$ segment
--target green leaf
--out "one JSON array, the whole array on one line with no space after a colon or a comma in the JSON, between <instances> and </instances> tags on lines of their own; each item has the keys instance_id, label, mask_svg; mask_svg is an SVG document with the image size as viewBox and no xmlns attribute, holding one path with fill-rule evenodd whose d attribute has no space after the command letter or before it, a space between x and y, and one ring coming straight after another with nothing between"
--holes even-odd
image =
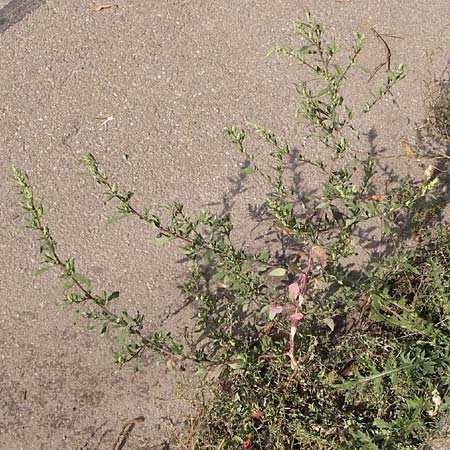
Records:
<instances>
[{"instance_id":1,"label":"green leaf","mask_svg":"<svg viewBox=\"0 0 450 450\"><path fill-rule=\"evenodd\" d=\"M218 272L212 277L212 281L215 282L222 280L225 277L226 273L224 272Z\"/></svg>"},{"instance_id":2,"label":"green leaf","mask_svg":"<svg viewBox=\"0 0 450 450\"><path fill-rule=\"evenodd\" d=\"M64 290L68 290L72 288L74 285L74 283L70 281L68 282L67 282L62 285L62 289Z\"/></svg>"},{"instance_id":3,"label":"green leaf","mask_svg":"<svg viewBox=\"0 0 450 450\"><path fill-rule=\"evenodd\" d=\"M108 219L107 223L109 224L113 224L129 216L129 214L121 214L123 215L115 216L114 216Z\"/></svg>"},{"instance_id":4,"label":"green leaf","mask_svg":"<svg viewBox=\"0 0 450 450\"><path fill-rule=\"evenodd\" d=\"M268 276L277 277L281 277L285 275L287 271L286 269L282 268L278 268L274 269L268 273Z\"/></svg>"},{"instance_id":5,"label":"green leaf","mask_svg":"<svg viewBox=\"0 0 450 450\"><path fill-rule=\"evenodd\" d=\"M166 366L169 371L170 372L175 373L176 371L176 366L173 360L169 359L166 363Z\"/></svg>"},{"instance_id":6,"label":"green leaf","mask_svg":"<svg viewBox=\"0 0 450 450\"><path fill-rule=\"evenodd\" d=\"M329 327L331 331L334 331L335 327L335 324L333 319L331 318L326 318L323 320L325 324Z\"/></svg>"},{"instance_id":7,"label":"green leaf","mask_svg":"<svg viewBox=\"0 0 450 450\"><path fill-rule=\"evenodd\" d=\"M90 285L91 287L89 280L87 279L82 275L78 273L73 273L71 277L79 283L83 285L89 290L90 290Z\"/></svg>"},{"instance_id":8,"label":"green leaf","mask_svg":"<svg viewBox=\"0 0 450 450\"><path fill-rule=\"evenodd\" d=\"M238 355L236 359L232 360L227 362L228 366L234 370L238 370L244 368L246 365L246 363L243 355Z\"/></svg>"},{"instance_id":9,"label":"green leaf","mask_svg":"<svg viewBox=\"0 0 450 450\"><path fill-rule=\"evenodd\" d=\"M385 235L389 237L391 234L391 229L387 221L385 220L383 220L383 231Z\"/></svg>"},{"instance_id":10,"label":"green leaf","mask_svg":"<svg viewBox=\"0 0 450 450\"><path fill-rule=\"evenodd\" d=\"M108 302L113 300L119 297L119 293L120 292L116 291L112 293L111 293L108 298L107 300Z\"/></svg>"},{"instance_id":11,"label":"green leaf","mask_svg":"<svg viewBox=\"0 0 450 450\"><path fill-rule=\"evenodd\" d=\"M242 169L241 172L242 174L247 175L253 174L256 171L253 168L249 167Z\"/></svg>"},{"instance_id":12,"label":"green leaf","mask_svg":"<svg viewBox=\"0 0 450 450\"><path fill-rule=\"evenodd\" d=\"M44 267L37 270L32 274L33 277L37 277L41 275L51 269L51 265L50 267Z\"/></svg>"},{"instance_id":13,"label":"green leaf","mask_svg":"<svg viewBox=\"0 0 450 450\"><path fill-rule=\"evenodd\" d=\"M321 90L316 94L317 96L318 97L322 96L328 93L329 93L329 87L327 87Z\"/></svg>"},{"instance_id":14,"label":"green leaf","mask_svg":"<svg viewBox=\"0 0 450 450\"><path fill-rule=\"evenodd\" d=\"M196 371L195 374L195 376L202 377L204 377L207 373L206 369L203 367L199 366Z\"/></svg>"},{"instance_id":15,"label":"green leaf","mask_svg":"<svg viewBox=\"0 0 450 450\"><path fill-rule=\"evenodd\" d=\"M151 243L157 246L162 246L168 244L170 241L169 237L165 236L161 236L151 241Z\"/></svg>"}]
</instances>

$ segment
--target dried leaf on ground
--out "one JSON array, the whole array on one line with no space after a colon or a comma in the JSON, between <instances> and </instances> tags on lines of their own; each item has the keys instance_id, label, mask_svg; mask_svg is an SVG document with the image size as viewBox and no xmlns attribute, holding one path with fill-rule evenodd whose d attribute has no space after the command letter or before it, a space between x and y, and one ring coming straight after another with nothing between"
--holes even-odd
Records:
<instances>
[{"instance_id":1,"label":"dried leaf on ground","mask_svg":"<svg viewBox=\"0 0 450 450\"><path fill-rule=\"evenodd\" d=\"M106 9L114 8L118 8L120 6L116 4L104 4L102 5L92 5L87 9L91 12L99 12Z\"/></svg>"},{"instance_id":2,"label":"dried leaf on ground","mask_svg":"<svg viewBox=\"0 0 450 450\"><path fill-rule=\"evenodd\" d=\"M111 121L112 119L113 121L113 115L111 114L107 114L100 116L96 117L96 120L100 122L100 126L102 126Z\"/></svg>"},{"instance_id":3,"label":"dried leaf on ground","mask_svg":"<svg viewBox=\"0 0 450 450\"><path fill-rule=\"evenodd\" d=\"M404 140L401 140L400 142L405 152L408 156L412 158L417 159L417 156L413 150L410 144Z\"/></svg>"}]
</instances>

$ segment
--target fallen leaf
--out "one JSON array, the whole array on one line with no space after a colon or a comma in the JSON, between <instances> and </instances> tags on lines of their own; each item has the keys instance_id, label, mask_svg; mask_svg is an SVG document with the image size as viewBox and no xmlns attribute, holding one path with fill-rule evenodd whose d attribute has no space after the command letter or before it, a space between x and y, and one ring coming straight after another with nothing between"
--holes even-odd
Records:
<instances>
[{"instance_id":1,"label":"fallen leaf","mask_svg":"<svg viewBox=\"0 0 450 450\"><path fill-rule=\"evenodd\" d=\"M429 165L425 171L424 172L424 178L426 182L430 181L433 177L435 173L436 168L432 165Z\"/></svg>"},{"instance_id":2,"label":"fallen leaf","mask_svg":"<svg viewBox=\"0 0 450 450\"><path fill-rule=\"evenodd\" d=\"M102 5L92 5L87 9L91 12L99 12L106 9L114 8L118 8L120 6L116 4L104 4Z\"/></svg>"},{"instance_id":3,"label":"fallen leaf","mask_svg":"<svg viewBox=\"0 0 450 450\"><path fill-rule=\"evenodd\" d=\"M317 245L313 245L311 249L311 252L312 256L318 259L322 268L325 268L327 264L327 257L325 249Z\"/></svg>"},{"instance_id":4,"label":"fallen leaf","mask_svg":"<svg viewBox=\"0 0 450 450\"><path fill-rule=\"evenodd\" d=\"M373 194L375 195L370 196L369 199L376 202L380 202L385 200L387 196L383 195Z\"/></svg>"},{"instance_id":5,"label":"fallen leaf","mask_svg":"<svg viewBox=\"0 0 450 450\"><path fill-rule=\"evenodd\" d=\"M113 116L113 115L109 113L107 114L106 114L99 116L95 118L96 120L101 121L109 118Z\"/></svg>"},{"instance_id":6,"label":"fallen leaf","mask_svg":"<svg viewBox=\"0 0 450 450\"><path fill-rule=\"evenodd\" d=\"M313 284L313 290L317 290L319 287L319 282L317 278L314 278L312 282Z\"/></svg>"},{"instance_id":7,"label":"fallen leaf","mask_svg":"<svg viewBox=\"0 0 450 450\"><path fill-rule=\"evenodd\" d=\"M100 122L99 126L101 127L105 125L107 123L113 120L114 118L112 114L106 114L98 117L96 117L96 120Z\"/></svg>"},{"instance_id":8,"label":"fallen leaf","mask_svg":"<svg viewBox=\"0 0 450 450\"><path fill-rule=\"evenodd\" d=\"M414 152L412 148L409 143L404 140L401 140L400 142L405 152L408 156L412 158L417 159L417 155Z\"/></svg>"},{"instance_id":9,"label":"fallen leaf","mask_svg":"<svg viewBox=\"0 0 450 450\"><path fill-rule=\"evenodd\" d=\"M442 399L440 394L438 390L434 389L432 393L432 401L433 405L431 409L427 411L430 418L437 417L439 408L442 403Z\"/></svg>"},{"instance_id":10,"label":"fallen leaf","mask_svg":"<svg viewBox=\"0 0 450 450\"><path fill-rule=\"evenodd\" d=\"M288 228L276 225L273 225L272 228L278 232L286 236L288 236L292 234L292 230L288 229Z\"/></svg>"}]
</instances>

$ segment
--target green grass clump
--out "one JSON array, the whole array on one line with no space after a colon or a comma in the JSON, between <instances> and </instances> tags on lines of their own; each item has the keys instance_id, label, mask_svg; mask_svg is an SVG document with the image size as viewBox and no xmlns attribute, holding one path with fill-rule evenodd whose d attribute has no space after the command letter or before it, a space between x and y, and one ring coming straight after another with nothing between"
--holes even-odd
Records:
<instances>
[{"instance_id":1,"label":"green grass clump","mask_svg":"<svg viewBox=\"0 0 450 450\"><path fill-rule=\"evenodd\" d=\"M324 327L313 317L305 318L299 330L302 342L301 363L294 373L281 353L284 347L276 333L249 338L246 342L247 365L239 371L230 370L222 376L220 383L211 387L212 393L207 402L199 403L199 418L189 448L216 449L235 449L247 445L255 449L418 449L449 407L450 363L450 270L450 234L444 230L429 237L414 251L404 251L372 266L367 278L355 284L350 283L323 297L333 315L334 329Z\"/></svg>"}]
</instances>

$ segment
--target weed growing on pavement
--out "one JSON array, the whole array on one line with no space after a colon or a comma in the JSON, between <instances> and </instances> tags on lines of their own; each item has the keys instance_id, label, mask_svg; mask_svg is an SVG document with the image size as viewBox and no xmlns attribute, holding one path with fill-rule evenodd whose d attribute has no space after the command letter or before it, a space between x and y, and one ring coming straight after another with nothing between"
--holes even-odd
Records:
<instances>
[{"instance_id":1,"label":"weed growing on pavement","mask_svg":"<svg viewBox=\"0 0 450 450\"><path fill-rule=\"evenodd\" d=\"M321 160L301 153L256 123L243 128L229 127L226 134L246 160L241 172L261 178L272 190L264 205L264 218L270 237L277 236L277 244L249 251L233 241L231 216L214 216L204 212L191 218L179 202L167 206L167 215L156 216L151 208L140 210L133 204L133 192L123 192L112 176L89 153L83 157L84 174L92 177L104 190L106 200L115 204L117 212L108 222L136 217L156 231L155 246L177 241L188 263L190 276L179 288L198 303L197 326L201 336L196 347L189 346L163 331L146 331L143 315L130 316L126 311L114 312L113 304L119 293L96 292L87 278L77 272L73 259L64 260L58 255L56 243L43 219L43 208L35 203L27 177L18 169L12 169L28 216L27 227L40 233L43 265L36 274L57 268L64 292L64 305L74 305L88 319L99 326L101 334L118 331L120 346L113 360L120 366L139 361L147 348L164 356L169 369L191 368L205 381L197 416L193 417L179 447L187 449L416 449L449 407L449 277L450 237L444 226L431 232L420 227L420 242L411 247L407 237L423 224L424 211L433 211L439 180L429 176L419 183L407 179L390 183L381 191L374 160L353 150L349 142L358 137L352 123L355 113L365 114L386 96L404 74L400 64L360 111L344 99L342 89L352 71L360 69L358 59L364 44L364 35L355 34L352 48L344 64L333 39L328 39L322 25L308 13L305 21L294 25L303 42L299 50L277 47L270 52L292 58L315 79L296 84L299 99L295 113L309 124L311 142L324 148L329 156ZM357 233L374 226L380 233L376 257L356 275L348 270L347 260L366 244ZM301 196L289 176L291 163L301 170L313 171L322 182L317 191ZM271 166L265 168L247 144L250 131L270 148Z\"/></svg>"}]
</instances>

